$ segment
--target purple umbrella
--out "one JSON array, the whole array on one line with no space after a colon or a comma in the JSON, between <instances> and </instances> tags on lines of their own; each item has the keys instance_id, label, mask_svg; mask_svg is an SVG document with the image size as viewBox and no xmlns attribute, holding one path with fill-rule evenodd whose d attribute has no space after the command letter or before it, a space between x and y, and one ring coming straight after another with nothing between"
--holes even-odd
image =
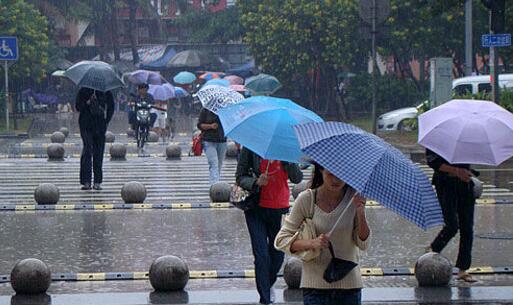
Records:
<instances>
[{"instance_id":1,"label":"purple umbrella","mask_svg":"<svg viewBox=\"0 0 513 305\"><path fill-rule=\"evenodd\" d=\"M136 85L145 84L157 85L161 85L168 82L160 75L160 73L159 72L144 70L138 70L125 74L127 75L127 79L132 83Z\"/></svg>"},{"instance_id":2,"label":"purple umbrella","mask_svg":"<svg viewBox=\"0 0 513 305\"><path fill-rule=\"evenodd\" d=\"M452 100L419 116L419 144L433 151L451 163L456 164L469 164L498 165L513 156L513 114L493 102L477 100Z\"/></svg>"}]
</instances>

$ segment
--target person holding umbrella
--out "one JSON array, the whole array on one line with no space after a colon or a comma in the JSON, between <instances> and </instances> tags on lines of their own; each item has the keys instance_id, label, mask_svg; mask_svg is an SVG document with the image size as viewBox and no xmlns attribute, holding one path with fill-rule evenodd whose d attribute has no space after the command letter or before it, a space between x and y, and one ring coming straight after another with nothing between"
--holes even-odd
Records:
<instances>
[{"instance_id":1,"label":"person holding umbrella","mask_svg":"<svg viewBox=\"0 0 513 305\"><path fill-rule=\"evenodd\" d=\"M363 286L361 273L359 268L354 268L340 280L330 283L326 281L323 275L332 258L330 252L326 251L331 245L336 257L345 259L357 264L359 260L359 250L366 250L369 245L370 230L366 220L365 209L366 199L360 195L346 183L318 164L314 162L314 168L309 190L299 195L290 214L277 236L275 244L277 248L291 255L297 252L319 249L323 250L317 258L303 263L303 270L301 280L301 286L303 290L304 305L317 304L361 304L361 290ZM293 237L305 219L311 217L318 237L310 240L300 240ZM313 216L308 214L314 211Z\"/></svg>"},{"instance_id":2,"label":"person holding umbrella","mask_svg":"<svg viewBox=\"0 0 513 305\"><path fill-rule=\"evenodd\" d=\"M238 185L244 189L249 190L259 189L259 199L258 206L244 212L248 229L250 236L252 249L255 260L256 283L261 304L272 304L271 288L276 281L278 273L283 263L284 254L273 247L273 242L280 228L282 216L288 212L290 192L287 181L289 180L293 183L301 183L303 175L297 164L273 160L264 160L245 146L241 151L236 173L236 180Z\"/></svg>"}]
</instances>

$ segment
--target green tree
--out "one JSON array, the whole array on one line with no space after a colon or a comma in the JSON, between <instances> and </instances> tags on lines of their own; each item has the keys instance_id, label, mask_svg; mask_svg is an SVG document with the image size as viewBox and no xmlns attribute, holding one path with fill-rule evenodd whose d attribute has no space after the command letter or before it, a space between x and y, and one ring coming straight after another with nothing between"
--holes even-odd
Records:
<instances>
[{"instance_id":1,"label":"green tree","mask_svg":"<svg viewBox=\"0 0 513 305\"><path fill-rule=\"evenodd\" d=\"M41 80L45 74L44 68L48 61L48 51L49 45L48 34L48 23L46 18L32 5L22 0L3 0L0 9L0 27L2 34L7 35L17 36L20 54L19 59L14 66L10 68L10 74L13 79L18 79L24 77L30 77L37 81Z\"/></svg>"}]
</instances>

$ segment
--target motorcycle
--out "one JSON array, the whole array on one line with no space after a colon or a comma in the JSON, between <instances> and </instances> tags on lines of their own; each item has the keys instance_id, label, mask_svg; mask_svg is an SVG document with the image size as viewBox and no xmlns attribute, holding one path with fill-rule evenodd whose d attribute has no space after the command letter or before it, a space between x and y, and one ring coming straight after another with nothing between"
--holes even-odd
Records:
<instances>
[{"instance_id":1,"label":"motorcycle","mask_svg":"<svg viewBox=\"0 0 513 305\"><path fill-rule=\"evenodd\" d=\"M137 142L137 148L143 148L145 143L148 141L148 137L151 126L151 117L150 110L152 107L151 105L145 102L136 103L136 123L137 127L135 131L135 135Z\"/></svg>"}]
</instances>

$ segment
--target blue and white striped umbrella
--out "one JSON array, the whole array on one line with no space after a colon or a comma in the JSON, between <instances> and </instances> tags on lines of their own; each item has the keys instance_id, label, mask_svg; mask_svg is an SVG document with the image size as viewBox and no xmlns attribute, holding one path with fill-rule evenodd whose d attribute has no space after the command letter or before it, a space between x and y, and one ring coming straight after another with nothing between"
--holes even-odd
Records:
<instances>
[{"instance_id":1,"label":"blue and white striped umbrella","mask_svg":"<svg viewBox=\"0 0 513 305\"><path fill-rule=\"evenodd\" d=\"M443 224L443 219L440 206L435 193L428 178L422 170L398 150L378 137L368 133L352 125L336 122L321 122L294 126L302 151L341 180L347 183L358 192L368 198L375 200L423 229Z\"/></svg>"}]
</instances>

